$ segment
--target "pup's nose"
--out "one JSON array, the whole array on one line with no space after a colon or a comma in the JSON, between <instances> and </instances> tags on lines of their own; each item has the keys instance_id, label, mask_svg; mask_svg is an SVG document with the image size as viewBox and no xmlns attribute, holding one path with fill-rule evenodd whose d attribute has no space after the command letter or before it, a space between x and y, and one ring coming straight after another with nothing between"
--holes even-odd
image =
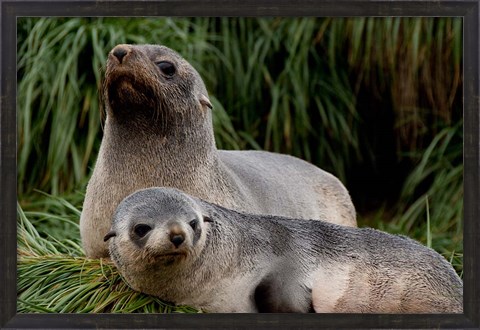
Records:
<instances>
[{"instance_id":1,"label":"pup's nose","mask_svg":"<svg viewBox=\"0 0 480 330\"><path fill-rule=\"evenodd\" d=\"M126 46L122 45L118 45L113 49L112 54L118 59L121 64L123 60L123 59L128 53L128 49Z\"/></svg>"},{"instance_id":2,"label":"pup's nose","mask_svg":"<svg viewBox=\"0 0 480 330\"><path fill-rule=\"evenodd\" d=\"M170 238L171 241L175 246L177 248L184 242L185 238L183 234L173 234L175 235L171 235Z\"/></svg>"}]
</instances>

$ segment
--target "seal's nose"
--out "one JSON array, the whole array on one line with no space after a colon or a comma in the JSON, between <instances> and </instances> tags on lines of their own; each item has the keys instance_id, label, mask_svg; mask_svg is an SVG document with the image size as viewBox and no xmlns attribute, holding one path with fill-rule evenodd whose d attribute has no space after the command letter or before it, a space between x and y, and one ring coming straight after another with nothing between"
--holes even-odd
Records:
<instances>
[{"instance_id":1,"label":"seal's nose","mask_svg":"<svg viewBox=\"0 0 480 330\"><path fill-rule=\"evenodd\" d=\"M121 45L119 45L114 48L112 52L114 56L118 59L121 64L123 59L128 53L128 49L125 46Z\"/></svg>"},{"instance_id":2,"label":"seal's nose","mask_svg":"<svg viewBox=\"0 0 480 330\"><path fill-rule=\"evenodd\" d=\"M184 242L185 238L183 234L175 234L170 236L170 240L175 246L177 248Z\"/></svg>"}]
</instances>

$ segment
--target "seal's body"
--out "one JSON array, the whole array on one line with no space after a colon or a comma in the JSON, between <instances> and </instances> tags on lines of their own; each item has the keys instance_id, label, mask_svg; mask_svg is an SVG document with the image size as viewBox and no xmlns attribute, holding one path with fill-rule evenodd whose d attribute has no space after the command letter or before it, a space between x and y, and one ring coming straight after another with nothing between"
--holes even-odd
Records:
<instances>
[{"instance_id":1,"label":"seal's body","mask_svg":"<svg viewBox=\"0 0 480 330\"><path fill-rule=\"evenodd\" d=\"M290 156L258 151L222 151L216 149L212 125L211 106L203 81L193 67L175 52L165 46L145 45L138 46L119 45L109 53L105 74L104 91L106 115L104 135L95 167L87 188L80 224L83 247L88 257L103 257L108 255L107 245L102 241L103 234L110 228L112 215L116 207L125 196L139 189L155 186L175 187L200 198L230 208L251 213L281 215L293 217L322 219L343 225L356 226L355 211L348 192L338 179L326 172L302 160Z\"/></svg>"},{"instance_id":2,"label":"seal's body","mask_svg":"<svg viewBox=\"0 0 480 330\"><path fill-rule=\"evenodd\" d=\"M110 255L120 272L133 289L179 304L191 305L209 312L307 312L380 313L462 313L462 282L450 264L436 252L404 236L395 236L372 229L341 226L325 222L261 215L244 214L203 201L172 188L149 188L137 192L124 199L115 212L111 230L104 238L109 241Z\"/></svg>"}]
</instances>

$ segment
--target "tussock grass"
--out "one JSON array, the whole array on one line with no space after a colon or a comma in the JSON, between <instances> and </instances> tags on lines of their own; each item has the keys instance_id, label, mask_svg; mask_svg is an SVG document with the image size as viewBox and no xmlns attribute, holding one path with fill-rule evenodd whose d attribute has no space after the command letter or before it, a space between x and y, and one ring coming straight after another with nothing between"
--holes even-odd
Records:
<instances>
[{"instance_id":1,"label":"tussock grass","mask_svg":"<svg viewBox=\"0 0 480 330\"><path fill-rule=\"evenodd\" d=\"M163 302L158 298L133 291L123 280L112 263L101 260L87 259L83 257L73 257L58 255L51 255L47 256L20 256L18 270L22 274L18 283L18 312L77 313L196 313L196 310L187 306L176 306Z\"/></svg>"},{"instance_id":2,"label":"tussock grass","mask_svg":"<svg viewBox=\"0 0 480 330\"><path fill-rule=\"evenodd\" d=\"M401 196L395 222L400 230L420 237L427 229L426 222L420 220L429 218L431 222L431 231L432 247L442 253L447 254L452 252L463 253L463 167L462 158L463 150L459 147L464 138L461 124L453 127L444 129L436 135L432 142L423 153L417 155L419 163L406 179ZM427 197L430 207L424 205Z\"/></svg>"},{"instance_id":3,"label":"tussock grass","mask_svg":"<svg viewBox=\"0 0 480 330\"><path fill-rule=\"evenodd\" d=\"M348 64L356 73L355 86L357 91L363 83L380 97L390 96L392 109L396 114L395 124L398 152L422 150L428 144L428 140L437 134L447 125L453 124L462 116L461 107L455 105L459 96L459 87L462 82L461 66L462 48L462 21L457 19L426 19L391 17L393 18L357 18L334 22L345 30L344 35L339 34L335 45L341 47L342 39L346 36L350 45L348 49Z\"/></svg>"}]
</instances>

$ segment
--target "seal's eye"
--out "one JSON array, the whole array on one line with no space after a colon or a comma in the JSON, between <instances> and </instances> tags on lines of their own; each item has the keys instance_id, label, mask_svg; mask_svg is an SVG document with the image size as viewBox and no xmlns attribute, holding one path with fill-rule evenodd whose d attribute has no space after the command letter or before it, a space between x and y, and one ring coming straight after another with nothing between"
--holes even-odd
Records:
<instances>
[{"instance_id":1,"label":"seal's eye","mask_svg":"<svg viewBox=\"0 0 480 330\"><path fill-rule=\"evenodd\" d=\"M171 77L175 74L176 70L175 66L170 62L164 61L159 61L161 62L156 62L157 67L158 66L162 73L170 77Z\"/></svg>"},{"instance_id":2,"label":"seal's eye","mask_svg":"<svg viewBox=\"0 0 480 330\"><path fill-rule=\"evenodd\" d=\"M143 224L137 224L134 228L134 230L135 234L141 238L145 236L148 232L152 230L152 229L149 225Z\"/></svg>"},{"instance_id":3,"label":"seal's eye","mask_svg":"<svg viewBox=\"0 0 480 330\"><path fill-rule=\"evenodd\" d=\"M195 230L197 226L197 220L195 219L191 221L190 220L189 225L193 228L191 229Z\"/></svg>"}]
</instances>

